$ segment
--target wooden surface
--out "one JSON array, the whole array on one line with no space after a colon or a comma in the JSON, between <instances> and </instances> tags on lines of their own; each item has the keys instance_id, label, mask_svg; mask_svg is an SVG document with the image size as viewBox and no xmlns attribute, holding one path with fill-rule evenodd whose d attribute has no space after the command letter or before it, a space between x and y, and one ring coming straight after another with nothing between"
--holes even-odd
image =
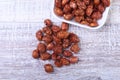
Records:
<instances>
[{"instance_id":1,"label":"wooden surface","mask_svg":"<svg viewBox=\"0 0 120 80\"><path fill-rule=\"evenodd\" d=\"M120 80L120 0L113 0L110 12L106 23L101 29L97 30L90 30L71 25L70 30L70 31L75 32L80 37L81 41L81 50L79 54L78 55L81 61L77 64L65 67L59 68L55 68L55 72L52 74L48 74L44 72L43 65L46 63L54 63L51 61L46 61L36 60L31 57L31 53L33 49L35 49L38 42L37 41L35 37L35 33L36 31L44 26L43 21L44 19L49 18L53 20L56 24L60 24L61 22L54 18L51 13L51 0L0 0L0 80Z\"/></svg>"}]
</instances>

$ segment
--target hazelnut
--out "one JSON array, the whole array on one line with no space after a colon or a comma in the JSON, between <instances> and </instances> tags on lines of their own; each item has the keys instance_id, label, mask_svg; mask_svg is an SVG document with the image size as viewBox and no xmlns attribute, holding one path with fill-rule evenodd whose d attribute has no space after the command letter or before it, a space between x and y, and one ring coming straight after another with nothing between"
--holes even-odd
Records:
<instances>
[{"instance_id":1,"label":"hazelnut","mask_svg":"<svg viewBox=\"0 0 120 80\"><path fill-rule=\"evenodd\" d=\"M48 27L44 27L43 30L43 32L47 34L47 35L51 35L52 34L52 30Z\"/></svg>"},{"instance_id":2,"label":"hazelnut","mask_svg":"<svg viewBox=\"0 0 120 80\"><path fill-rule=\"evenodd\" d=\"M62 0L62 6L63 6L69 2L69 0Z\"/></svg>"},{"instance_id":3,"label":"hazelnut","mask_svg":"<svg viewBox=\"0 0 120 80\"><path fill-rule=\"evenodd\" d=\"M52 52L51 58L54 60L56 60L58 55L59 54L53 53Z\"/></svg>"},{"instance_id":4,"label":"hazelnut","mask_svg":"<svg viewBox=\"0 0 120 80\"><path fill-rule=\"evenodd\" d=\"M87 8L85 4L86 3L79 0L77 0L77 4L80 9L86 9Z\"/></svg>"},{"instance_id":5,"label":"hazelnut","mask_svg":"<svg viewBox=\"0 0 120 80\"><path fill-rule=\"evenodd\" d=\"M97 20L101 18L102 16L102 15L98 10L97 12L93 12L92 16L90 16L94 19L98 19Z\"/></svg>"},{"instance_id":6,"label":"hazelnut","mask_svg":"<svg viewBox=\"0 0 120 80\"><path fill-rule=\"evenodd\" d=\"M45 63L44 68L47 73L50 73L54 71L53 66L50 64L46 64Z\"/></svg>"},{"instance_id":7,"label":"hazelnut","mask_svg":"<svg viewBox=\"0 0 120 80\"><path fill-rule=\"evenodd\" d=\"M94 4L96 5L100 4L100 0L94 0Z\"/></svg>"},{"instance_id":8,"label":"hazelnut","mask_svg":"<svg viewBox=\"0 0 120 80\"><path fill-rule=\"evenodd\" d=\"M54 10L55 14L59 16L63 16L63 12L62 9L61 9L57 7L55 7Z\"/></svg>"},{"instance_id":9,"label":"hazelnut","mask_svg":"<svg viewBox=\"0 0 120 80\"><path fill-rule=\"evenodd\" d=\"M39 43L37 47L40 53L44 53L46 50L46 45L43 43Z\"/></svg>"},{"instance_id":10,"label":"hazelnut","mask_svg":"<svg viewBox=\"0 0 120 80\"><path fill-rule=\"evenodd\" d=\"M99 4L98 6L98 10L102 13L103 13L105 9L103 4Z\"/></svg>"},{"instance_id":11,"label":"hazelnut","mask_svg":"<svg viewBox=\"0 0 120 80\"><path fill-rule=\"evenodd\" d=\"M73 18L73 14L68 13L63 15L64 19L68 20L72 20Z\"/></svg>"},{"instance_id":12,"label":"hazelnut","mask_svg":"<svg viewBox=\"0 0 120 80\"><path fill-rule=\"evenodd\" d=\"M55 45L55 47L53 49L54 53L59 54L61 54L63 50L62 46L60 45Z\"/></svg>"},{"instance_id":13,"label":"hazelnut","mask_svg":"<svg viewBox=\"0 0 120 80\"><path fill-rule=\"evenodd\" d=\"M72 52L77 53L80 51L79 45L76 43L72 45L70 49Z\"/></svg>"},{"instance_id":14,"label":"hazelnut","mask_svg":"<svg viewBox=\"0 0 120 80\"><path fill-rule=\"evenodd\" d=\"M47 50L53 50L54 46L54 42L53 44L52 42L47 45Z\"/></svg>"},{"instance_id":15,"label":"hazelnut","mask_svg":"<svg viewBox=\"0 0 120 80\"><path fill-rule=\"evenodd\" d=\"M46 36L43 36L42 40L47 43L48 43L52 42L53 38L52 40L52 36L48 35L44 35Z\"/></svg>"},{"instance_id":16,"label":"hazelnut","mask_svg":"<svg viewBox=\"0 0 120 80\"><path fill-rule=\"evenodd\" d=\"M89 25L89 22L84 20L79 23L86 25Z\"/></svg>"},{"instance_id":17,"label":"hazelnut","mask_svg":"<svg viewBox=\"0 0 120 80\"><path fill-rule=\"evenodd\" d=\"M64 22L62 22L61 29L67 31L69 28L69 24Z\"/></svg>"},{"instance_id":18,"label":"hazelnut","mask_svg":"<svg viewBox=\"0 0 120 80\"><path fill-rule=\"evenodd\" d=\"M60 61L62 64L63 65L70 65L70 61L69 60L65 58L61 58Z\"/></svg>"},{"instance_id":19,"label":"hazelnut","mask_svg":"<svg viewBox=\"0 0 120 80\"><path fill-rule=\"evenodd\" d=\"M91 16L91 15L93 11L93 5L89 5L86 10L86 14L87 16Z\"/></svg>"},{"instance_id":20,"label":"hazelnut","mask_svg":"<svg viewBox=\"0 0 120 80\"><path fill-rule=\"evenodd\" d=\"M91 4L90 3L90 0L83 0L83 2L87 5Z\"/></svg>"},{"instance_id":21,"label":"hazelnut","mask_svg":"<svg viewBox=\"0 0 120 80\"><path fill-rule=\"evenodd\" d=\"M61 39L63 39L68 38L69 34L67 31L61 31L57 33L57 37Z\"/></svg>"},{"instance_id":22,"label":"hazelnut","mask_svg":"<svg viewBox=\"0 0 120 80\"><path fill-rule=\"evenodd\" d=\"M68 51L70 50L65 50L63 53L63 54L65 57L69 57L73 55L72 52Z\"/></svg>"},{"instance_id":23,"label":"hazelnut","mask_svg":"<svg viewBox=\"0 0 120 80\"><path fill-rule=\"evenodd\" d=\"M47 20L44 20L45 25L49 27L53 26L52 25L52 23L50 19L45 19Z\"/></svg>"},{"instance_id":24,"label":"hazelnut","mask_svg":"<svg viewBox=\"0 0 120 80\"><path fill-rule=\"evenodd\" d=\"M78 8L77 7L77 5L75 1L71 1L70 3L70 7L74 9Z\"/></svg>"},{"instance_id":25,"label":"hazelnut","mask_svg":"<svg viewBox=\"0 0 120 80\"><path fill-rule=\"evenodd\" d=\"M94 22L90 23L91 28L92 27L94 27L98 26L98 23L97 22Z\"/></svg>"},{"instance_id":26,"label":"hazelnut","mask_svg":"<svg viewBox=\"0 0 120 80\"><path fill-rule=\"evenodd\" d=\"M36 32L36 37L40 42L42 40L43 34L41 30L40 30Z\"/></svg>"},{"instance_id":27,"label":"hazelnut","mask_svg":"<svg viewBox=\"0 0 120 80\"><path fill-rule=\"evenodd\" d=\"M53 33L54 31L55 33L60 31L61 30L60 27L59 27L55 25L53 25L51 29L52 29Z\"/></svg>"},{"instance_id":28,"label":"hazelnut","mask_svg":"<svg viewBox=\"0 0 120 80\"><path fill-rule=\"evenodd\" d=\"M83 9L78 9L74 11L74 15L77 16L83 16L85 13Z\"/></svg>"},{"instance_id":29,"label":"hazelnut","mask_svg":"<svg viewBox=\"0 0 120 80\"><path fill-rule=\"evenodd\" d=\"M57 37L53 35L52 38L53 36L53 41L57 44L62 44L61 38L60 40L58 37Z\"/></svg>"},{"instance_id":30,"label":"hazelnut","mask_svg":"<svg viewBox=\"0 0 120 80\"><path fill-rule=\"evenodd\" d=\"M103 2L104 6L108 6L106 7L110 6L110 0L100 0Z\"/></svg>"},{"instance_id":31,"label":"hazelnut","mask_svg":"<svg viewBox=\"0 0 120 80\"><path fill-rule=\"evenodd\" d=\"M71 58L70 56L70 63L77 63L79 60L80 59L76 56L72 56Z\"/></svg>"},{"instance_id":32,"label":"hazelnut","mask_svg":"<svg viewBox=\"0 0 120 80\"><path fill-rule=\"evenodd\" d=\"M32 56L32 57L36 59L40 57L39 52L37 49L33 51Z\"/></svg>"},{"instance_id":33,"label":"hazelnut","mask_svg":"<svg viewBox=\"0 0 120 80\"><path fill-rule=\"evenodd\" d=\"M72 33L70 33L69 38L71 43L78 43L80 41L78 36L76 34Z\"/></svg>"},{"instance_id":34,"label":"hazelnut","mask_svg":"<svg viewBox=\"0 0 120 80\"><path fill-rule=\"evenodd\" d=\"M84 19L84 17L82 16L75 16L74 21L75 19L75 21L80 23L82 19L83 21Z\"/></svg>"},{"instance_id":35,"label":"hazelnut","mask_svg":"<svg viewBox=\"0 0 120 80\"><path fill-rule=\"evenodd\" d=\"M71 44L69 40L70 39L63 39L63 45L62 43L63 48L68 48Z\"/></svg>"},{"instance_id":36,"label":"hazelnut","mask_svg":"<svg viewBox=\"0 0 120 80\"><path fill-rule=\"evenodd\" d=\"M54 63L56 67L62 67L62 63L58 60L57 59Z\"/></svg>"},{"instance_id":37,"label":"hazelnut","mask_svg":"<svg viewBox=\"0 0 120 80\"><path fill-rule=\"evenodd\" d=\"M55 0L55 6L61 8L62 6L62 0Z\"/></svg>"},{"instance_id":38,"label":"hazelnut","mask_svg":"<svg viewBox=\"0 0 120 80\"><path fill-rule=\"evenodd\" d=\"M70 13L72 9L71 8L69 4L66 4L63 9L63 12L66 13Z\"/></svg>"},{"instance_id":39,"label":"hazelnut","mask_svg":"<svg viewBox=\"0 0 120 80\"><path fill-rule=\"evenodd\" d=\"M42 60L47 60L51 58L51 55L47 52L43 53L42 54L41 52L40 57Z\"/></svg>"}]
</instances>

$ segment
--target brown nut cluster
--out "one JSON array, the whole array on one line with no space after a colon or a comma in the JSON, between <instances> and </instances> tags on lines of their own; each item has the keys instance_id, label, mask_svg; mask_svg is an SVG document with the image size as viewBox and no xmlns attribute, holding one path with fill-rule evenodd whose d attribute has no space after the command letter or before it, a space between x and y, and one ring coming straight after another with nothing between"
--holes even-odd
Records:
<instances>
[{"instance_id":1,"label":"brown nut cluster","mask_svg":"<svg viewBox=\"0 0 120 80\"><path fill-rule=\"evenodd\" d=\"M102 18L102 15L106 8L106 7L110 6L110 0L55 0L54 13L58 16L60 16L67 20L73 20L73 19L77 22L81 24L87 25L93 27L94 27L98 26L98 22L97 21ZM63 28L62 28L63 30L65 29Z\"/></svg>"},{"instance_id":2,"label":"brown nut cluster","mask_svg":"<svg viewBox=\"0 0 120 80\"><path fill-rule=\"evenodd\" d=\"M32 57L36 59L47 60L52 60L54 61L54 65L57 67L61 67L65 65L69 65L75 63L77 63L79 60L80 59L76 56L73 55L77 53L81 50L80 49L78 43L80 42L79 38L76 34L68 32L69 28L69 24L68 24L64 22L62 22L62 24L60 26L54 25L50 19L47 19L44 21L45 25L42 30L38 30L36 33L36 37L39 41L39 43L37 47L38 48L34 50L32 54ZM44 67L46 72L49 73L54 71L52 64L45 64ZM70 1L68 0L69 1L64 1L60 4L58 3L62 0L56 0L56 1L58 5L56 6L61 7L61 5L64 5ZM72 4L71 6L75 8L74 4L73 6Z\"/></svg>"}]
</instances>

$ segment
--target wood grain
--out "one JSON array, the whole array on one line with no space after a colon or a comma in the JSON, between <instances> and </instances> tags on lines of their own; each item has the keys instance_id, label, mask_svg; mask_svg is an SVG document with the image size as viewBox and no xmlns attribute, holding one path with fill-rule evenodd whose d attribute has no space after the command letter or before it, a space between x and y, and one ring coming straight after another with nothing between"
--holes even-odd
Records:
<instances>
[{"instance_id":1,"label":"wood grain","mask_svg":"<svg viewBox=\"0 0 120 80\"><path fill-rule=\"evenodd\" d=\"M31 54L32 50L36 48L38 42L37 41L35 37L35 32L40 29L44 26L43 21L44 19L49 18L53 20L53 22L59 25L62 22L60 22L52 16L51 11L51 0L0 0L0 80L120 80L120 26L120 13L120 0L113 0L112 3L111 10L109 14L108 19L106 23L101 29L97 30L93 30L93 31L75 26L74 25L70 25L70 31L75 32L80 38L81 42L80 47L81 45L81 50L79 54L78 55L81 61L77 64L65 67L59 68L55 68L55 72L51 74L48 74L44 72L43 65L46 63L54 63L51 61L46 61L36 60L32 58Z\"/></svg>"}]
</instances>

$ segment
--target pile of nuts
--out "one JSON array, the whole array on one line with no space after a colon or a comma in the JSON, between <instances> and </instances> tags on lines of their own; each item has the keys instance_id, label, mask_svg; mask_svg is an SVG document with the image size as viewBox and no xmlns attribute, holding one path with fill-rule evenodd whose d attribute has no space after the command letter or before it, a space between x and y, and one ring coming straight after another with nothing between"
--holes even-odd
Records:
<instances>
[{"instance_id":1,"label":"pile of nuts","mask_svg":"<svg viewBox=\"0 0 120 80\"><path fill-rule=\"evenodd\" d=\"M70 25L64 22L62 22L61 27L58 26L53 24L50 19L45 19L47 20L44 20L45 25L46 25L42 30L38 30L36 33L36 38L40 41L37 47L38 48L34 50L32 54L32 57L36 59L47 60L52 60L54 61L54 65L57 67L62 67L64 65L68 65L73 64L78 62L79 58L76 56L73 55L78 53L80 49L78 44L80 41L77 35L73 33L69 32L68 33L69 26ZM53 66L50 64L46 64L44 65L45 71L49 73L54 71Z\"/></svg>"},{"instance_id":2,"label":"pile of nuts","mask_svg":"<svg viewBox=\"0 0 120 80\"><path fill-rule=\"evenodd\" d=\"M73 20L81 24L87 25L93 27L99 26L98 25L97 19L98 20L102 18L102 15L106 8L107 7L110 5L110 0L55 0L55 2L54 13L58 16L64 17L64 19L69 20L75 19Z\"/></svg>"}]
</instances>

